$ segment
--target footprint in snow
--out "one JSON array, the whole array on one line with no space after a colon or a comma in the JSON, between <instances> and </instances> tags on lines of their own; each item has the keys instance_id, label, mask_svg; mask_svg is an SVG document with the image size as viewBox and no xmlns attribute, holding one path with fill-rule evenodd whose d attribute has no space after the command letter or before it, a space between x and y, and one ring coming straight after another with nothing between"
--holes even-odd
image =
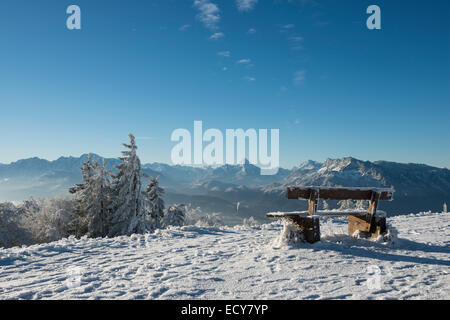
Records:
<instances>
[{"instance_id":1,"label":"footprint in snow","mask_svg":"<svg viewBox=\"0 0 450 320\"><path fill-rule=\"evenodd\" d=\"M159 287L161 288L156 288L156 289L149 293L148 298L151 299L156 299L160 297L162 295L170 289L167 287Z\"/></svg>"}]
</instances>

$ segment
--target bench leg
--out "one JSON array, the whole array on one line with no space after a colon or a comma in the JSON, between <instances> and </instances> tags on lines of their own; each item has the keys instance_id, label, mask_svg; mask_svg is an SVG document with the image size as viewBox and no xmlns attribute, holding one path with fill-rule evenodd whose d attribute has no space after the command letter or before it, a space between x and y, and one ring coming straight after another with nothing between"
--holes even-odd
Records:
<instances>
[{"instance_id":1,"label":"bench leg","mask_svg":"<svg viewBox=\"0 0 450 320\"><path fill-rule=\"evenodd\" d=\"M309 243L314 243L320 241L320 223L318 217L290 217L288 220L296 226L298 232L303 234L305 240Z\"/></svg>"},{"instance_id":2,"label":"bench leg","mask_svg":"<svg viewBox=\"0 0 450 320\"><path fill-rule=\"evenodd\" d=\"M386 225L386 217L372 217L371 223L367 223L366 216L358 216L350 215L348 218L348 231L349 235L353 235L355 231L359 230L361 232L369 237L376 238L381 235L385 234L387 230Z\"/></svg>"}]
</instances>

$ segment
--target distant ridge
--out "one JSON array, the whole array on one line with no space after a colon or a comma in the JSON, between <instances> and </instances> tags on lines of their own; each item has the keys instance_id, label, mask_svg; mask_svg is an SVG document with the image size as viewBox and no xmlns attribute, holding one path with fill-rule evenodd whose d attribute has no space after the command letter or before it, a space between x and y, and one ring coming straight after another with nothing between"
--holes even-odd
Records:
<instances>
[{"instance_id":1,"label":"distant ridge","mask_svg":"<svg viewBox=\"0 0 450 320\"><path fill-rule=\"evenodd\" d=\"M450 171L445 168L441 169L423 164L401 163L386 161L365 161L350 157L338 159L327 159L323 162L308 160L290 170L281 168L276 176L260 176L260 169L247 161L240 165L227 165L215 167L199 167L172 165L161 163L142 164L143 171L150 177L159 177L161 184L166 190L167 202L188 203L200 207L210 212L219 212L231 215L236 213L236 203L240 202L239 214L261 216L268 210L296 209L302 206L301 202L287 202L283 195L287 186L308 186L313 185L359 187L395 187L395 201L383 205L393 213L405 213L431 210L436 211L442 209L443 202L450 203ZM88 153L78 157L61 157L53 161L37 158L22 159L12 163L0 165L0 201L19 201L32 196L36 198L58 195L68 195L67 190L81 180L80 168L87 159ZM105 158L107 166L111 171L119 163L119 159ZM92 159L101 161L102 157L92 152Z\"/></svg>"}]
</instances>

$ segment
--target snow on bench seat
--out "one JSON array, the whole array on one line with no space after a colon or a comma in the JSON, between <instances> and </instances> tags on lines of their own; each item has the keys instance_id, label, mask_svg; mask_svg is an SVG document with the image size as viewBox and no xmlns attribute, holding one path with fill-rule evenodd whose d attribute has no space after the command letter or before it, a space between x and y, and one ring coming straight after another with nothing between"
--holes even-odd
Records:
<instances>
[{"instance_id":1,"label":"snow on bench seat","mask_svg":"<svg viewBox=\"0 0 450 320\"><path fill-rule=\"evenodd\" d=\"M308 211L303 211L281 212L272 212L265 214L269 218L280 218L296 216L305 217L334 217L354 215L355 216L366 216L368 211L356 210L317 210L313 215L309 215ZM376 215L378 217L386 217L386 212L381 210L377 210Z\"/></svg>"}]
</instances>

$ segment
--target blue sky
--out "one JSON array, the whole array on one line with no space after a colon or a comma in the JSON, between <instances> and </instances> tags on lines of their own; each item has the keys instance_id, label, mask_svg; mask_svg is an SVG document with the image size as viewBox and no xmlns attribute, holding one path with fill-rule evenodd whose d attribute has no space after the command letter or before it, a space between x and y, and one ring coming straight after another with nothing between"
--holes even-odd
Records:
<instances>
[{"instance_id":1,"label":"blue sky","mask_svg":"<svg viewBox=\"0 0 450 320\"><path fill-rule=\"evenodd\" d=\"M142 162L170 162L170 152L175 143L170 141L171 132L179 127L193 130L193 120L202 120L204 128L273 128L280 129L280 165L289 168L308 159L322 161L326 158L351 156L365 160L382 160L425 163L441 167L450 167L450 38L449 31L450 1L389 1L261 0L257 1L203 0L196 4L194 0L108 0L39 0L1 0L0 5L0 163L8 163L18 159L36 156L52 160L64 156L94 152L107 157L118 157L129 132L136 135ZM82 14L82 30L66 29L66 8L73 3L81 7ZM381 30L368 30L366 8L374 3L381 8Z\"/></svg>"}]
</instances>

